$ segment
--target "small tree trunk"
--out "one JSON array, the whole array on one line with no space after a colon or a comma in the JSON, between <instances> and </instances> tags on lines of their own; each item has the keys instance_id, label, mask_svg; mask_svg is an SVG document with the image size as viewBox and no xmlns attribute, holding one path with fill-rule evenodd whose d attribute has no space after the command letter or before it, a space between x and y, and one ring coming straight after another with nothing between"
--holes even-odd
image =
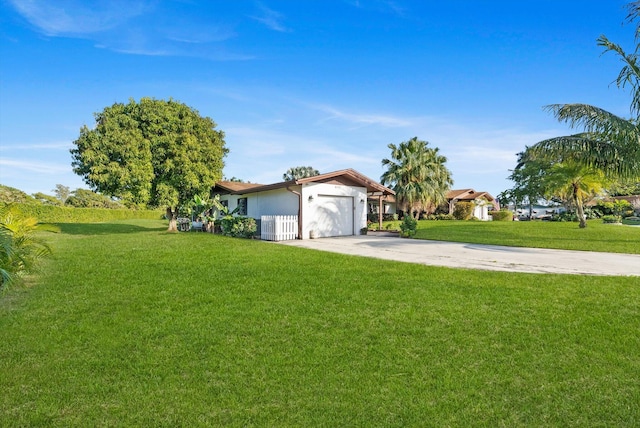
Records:
<instances>
[{"instance_id":1,"label":"small tree trunk","mask_svg":"<svg viewBox=\"0 0 640 428\"><path fill-rule=\"evenodd\" d=\"M169 220L169 226L167 231L172 232L176 232L178 231L177 226L177 212L173 211L171 207L167 207L166 211L166 215Z\"/></svg>"},{"instance_id":2,"label":"small tree trunk","mask_svg":"<svg viewBox=\"0 0 640 428\"><path fill-rule=\"evenodd\" d=\"M574 201L576 205L576 210L579 220L579 228L586 228L587 226L586 220L584 215L584 211L582 201L579 199L577 186L574 186Z\"/></svg>"}]
</instances>

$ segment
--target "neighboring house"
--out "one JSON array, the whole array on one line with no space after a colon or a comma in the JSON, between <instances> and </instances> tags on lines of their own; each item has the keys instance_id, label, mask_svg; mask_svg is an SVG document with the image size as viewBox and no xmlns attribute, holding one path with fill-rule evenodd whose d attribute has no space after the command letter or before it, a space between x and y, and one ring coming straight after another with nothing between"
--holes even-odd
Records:
<instances>
[{"instance_id":1,"label":"neighboring house","mask_svg":"<svg viewBox=\"0 0 640 428\"><path fill-rule=\"evenodd\" d=\"M238 208L237 215L252 217L259 221L262 216L276 215L281 216L298 216L298 238L347 236L359 234L361 229L367 227L367 198L371 195L382 197L395 194L392 190L385 187L352 169L347 169L301 179L265 185L222 181L217 183L212 190L212 195L220 194L220 201L232 211Z\"/></svg>"},{"instance_id":2,"label":"neighboring house","mask_svg":"<svg viewBox=\"0 0 640 428\"><path fill-rule=\"evenodd\" d=\"M489 211L495 210L499 210L499 203L494 197L487 192L478 192L472 189L462 189L458 190L450 190L446 195L447 202L450 215L454 210L456 202L473 202L475 205L473 215L477 219L486 221L490 220Z\"/></svg>"}]
</instances>

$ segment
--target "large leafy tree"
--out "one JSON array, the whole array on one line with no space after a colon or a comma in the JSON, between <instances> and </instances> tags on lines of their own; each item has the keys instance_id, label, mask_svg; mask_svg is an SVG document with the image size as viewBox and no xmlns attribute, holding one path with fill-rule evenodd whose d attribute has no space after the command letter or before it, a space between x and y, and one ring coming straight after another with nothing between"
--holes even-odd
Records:
<instances>
[{"instance_id":1,"label":"large leafy tree","mask_svg":"<svg viewBox=\"0 0 640 428\"><path fill-rule=\"evenodd\" d=\"M446 201L446 194L453 182L450 171L445 167L446 157L439 154L439 149L429 147L428 143L415 137L407 141L403 142L398 145L392 144L387 145L391 151L391 159L382 159L382 165L387 168L381 177L381 182L394 190L399 203L405 210L417 217L420 210L427 210Z\"/></svg>"},{"instance_id":2,"label":"large leafy tree","mask_svg":"<svg viewBox=\"0 0 640 428\"><path fill-rule=\"evenodd\" d=\"M580 228L585 228L587 225L584 213L584 203L602 191L606 183L605 175L602 170L574 162L566 162L553 165L543 179L547 197L555 196L570 202L575 206Z\"/></svg>"},{"instance_id":3,"label":"large leafy tree","mask_svg":"<svg viewBox=\"0 0 640 428\"><path fill-rule=\"evenodd\" d=\"M543 181L546 171L551 166L546 162L535 160L525 160L525 152L521 152L517 154L518 158L518 163L516 167L508 178L515 183L511 189L506 190L499 195L501 202L506 201L513 202L515 208L522 204L527 204L529 207L529 216L532 217L533 205L544 196L544 183Z\"/></svg>"},{"instance_id":4,"label":"large leafy tree","mask_svg":"<svg viewBox=\"0 0 640 428\"><path fill-rule=\"evenodd\" d=\"M316 176L320 174L318 170L310 166L299 166L295 167L289 168L283 176L283 181L289 181Z\"/></svg>"},{"instance_id":5,"label":"large leafy tree","mask_svg":"<svg viewBox=\"0 0 640 428\"><path fill-rule=\"evenodd\" d=\"M223 159L228 151L225 147L224 134L209 117L201 117L195 109L176 101L142 98L139 102L117 103L95 114L95 125L93 129L83 126L72 150L74 172L83 177L84 181L94 189L107 195L116 197L128 204L166 207L170 230L176 230L177 209L198 194L208 194L212 186L222 177Z\"/></svg>"},{"instance_id":6,"label":"large leafy tree","mask_svg":"<svg viewBox=\"0 0 640 428\"><path fill-rule=\"evenodd\" d=\"M640 67L638 63L640 27L636 26L636 47L632 53L625 52L620 45L613 43L604 35L597 39L598 45L604 48L604 52L614 52L624 65L614 83L620 88L629 88L631 92L630 118L619 117L601 108L585 104L555 104L546 107L559 121L566 122L573 128L582 128L582 132L572 135L553 138L542 141L527 150L527 157L550 159L557 162L570 161L602 169L609 177L626 178L640 177L640 92ZM627 4L628 12L627 20L633 23L640 15L640 0Z\"/></svg>"}]
</instances>

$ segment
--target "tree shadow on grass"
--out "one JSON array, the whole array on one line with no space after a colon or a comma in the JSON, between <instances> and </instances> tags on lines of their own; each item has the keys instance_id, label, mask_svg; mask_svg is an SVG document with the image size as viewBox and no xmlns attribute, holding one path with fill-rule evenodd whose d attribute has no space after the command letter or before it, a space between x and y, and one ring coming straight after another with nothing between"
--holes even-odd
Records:
<instances>
[{"instance_id":1,"label":"tree shadow on grass","mask_svg":"<svg viewBox=\"0 0 640 428\"><path fill-rule=\"evenodd\" d=\"M154 226L150 227L127 223L59 223L58 225L62 233L72 235L98 235L121 234L126 234L164 231L168 230L166 226Z\"/></svg>"}]
</instances>

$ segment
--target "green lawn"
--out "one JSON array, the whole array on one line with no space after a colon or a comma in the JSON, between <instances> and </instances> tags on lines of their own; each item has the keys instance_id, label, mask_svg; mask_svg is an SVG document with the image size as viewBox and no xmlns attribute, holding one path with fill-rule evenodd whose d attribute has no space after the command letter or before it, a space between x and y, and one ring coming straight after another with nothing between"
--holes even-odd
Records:
<instances>
[{"instance_id":1,"label":"green lawn","mask_svg":"<svg viewBox=\"0 0 640 428\"><path fill-rule=\"evenodd\" d=\"M108 224L62 225L62 233L49 235L56 255L28 288L14 289L0 298L0 426L437 426L638 426L640 422L640 278L518 274L462 270L406 264L318 252L263 242L226 238L203 233L168 234L160 221L130 221Z\"/></svg>"},{"instance_id":2,"label":"green lawn","mask_svg":"<svg viewBox=\"0 0 640 428\"><path fill-rule=\"evenodd\" d=\"M601 220L590 220L586 229L580 229L577 223L567 222L492 222L470 221L419 221L416 238L437 240L524 247L578 250L640 254L640 227L623 225L603 224Z\"/></svg>"}]
</instances>

